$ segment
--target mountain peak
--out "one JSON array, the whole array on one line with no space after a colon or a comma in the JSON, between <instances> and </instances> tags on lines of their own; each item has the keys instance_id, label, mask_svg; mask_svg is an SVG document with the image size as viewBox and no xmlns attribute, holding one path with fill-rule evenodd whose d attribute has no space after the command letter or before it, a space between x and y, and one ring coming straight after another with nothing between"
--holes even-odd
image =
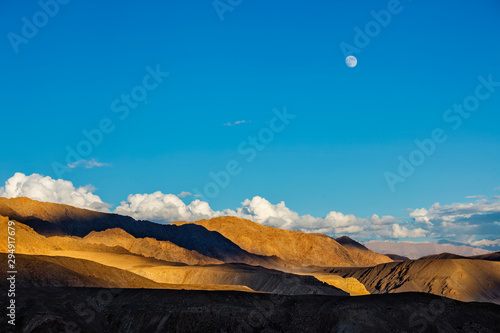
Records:
<instances>
[{"instance_id":1,"label":"mountain peak","mask_svg":"<svg viewBox=\"0 0 500 333\"><path fill-rule=\"evenodd\" d=\"M358 242L347 236L343 236L336 239L336 241L340 244L344 246L350 246L355 247L359 249L368 250L365 246Z\"/></svg>"}]
</instances>

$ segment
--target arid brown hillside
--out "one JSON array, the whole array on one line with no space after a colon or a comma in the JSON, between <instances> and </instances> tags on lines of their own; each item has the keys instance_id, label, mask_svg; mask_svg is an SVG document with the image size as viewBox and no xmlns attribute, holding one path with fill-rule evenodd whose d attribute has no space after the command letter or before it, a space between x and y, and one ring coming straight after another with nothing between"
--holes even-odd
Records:
<instances>
[{"instance_id":1,"label":"arid brown hillside","mask_svg":"<svg viewBox=\"0 0 500 333\"><path fill-rule=\"evenodd\" d=\"M251 265L270 267L280 267L284 264L279 258L262 256L247 252L217 232L209 231L202 226L193 224L184 226L168 225L163 225L146 221L137 221L129 217L115 214L110 214L76 208L71 206L37 201L26 198L13 198L9 199L0 197L0 215L19 221L33 228L36 232L46 236L62 236L66 235L84 237L93 231L98 232L118 228L137 238L153 238L159 241L168 241L178 246L227 263L245 263Z\"/></svg>"},{"instance_id":2,"label":"arid brown hillside","mask_svg":"<svg viewBox=\"0 0 500 333\"><path fill-rule=\"evenodd\" d=\"M14 226L16 234L16 253L21 254L37 254L35 255L49 254L54 251L62 251L66 250L73 251L90 251L106 253L129 254L131 253L124 248L117 246L108 246L101 244L95 244L86 242L82 238L73 236L60 236L46 237L39 234L30 227L14 220L15 224ZM10 219L0 215L0 238L7 239L7 224ZM0 253L7 253L7 242L0 242Z\"/></svg>"},{"instance_id":3,"label":"arid brown hillside","mask_svg":"<svg viewBox=\"0 0 500 333\"><path fill-rule=\"evenodd\" d=\"M249 252L265 256L276 256L282 259L290 266L372 266L382 262L391 262L392 260L384 256L376 254L370 251L364 252L356 250L352 252L341 245L333 238L320 234L311 234L295 231L288 231L266 226L247 220L236 217L221 217L208 220L202 220L190 223L174 223L178 225L190 225L194 224L202 226L209 230L218 232L238 245L243 249Z\"/></svg>"},{"instance_id":4,"label":"arid brown hillside","mask_svg":"<svg viewBox=\"0 0 500 333\"><path fill-rule=\"evenodd\" d=\"M84 241L91 244L101 244L112 247L117 246L124 248L132 253L165 261L184 263L190 265L222 264L224 262L208 257L204 256L195 251L185 249L167 241L158 241L152 238L143 238L139 239L134 237L121 229L115 228L100 232L92 232L83 238Z\"/></svg>"},{"instance_id":5,"label":"arid brown hillside","mask_svg":"<svg viewBox=\"0 0 500 333\"><path fill-rule=\"evenodd\" d=\"M204 256L194 251L187 250L169 242L161 242L150 238L142 239L137 239L120 229L111 229L101 232L92 232L84 238L73 236L58 236L46 237L37 233L31 228L19 222L15 225L17 238L21 240L17 245L16 252L24 254L51 254L55 251L80 251L102 253L135 254L167 261L182 263L190 265L222 264L222 262L218 260ZM0 237L7 237L7 225L8 219L6 217L0 216ZM7 246L7 242L0 244L0 252L6 252Z\"/></svg>"},{"instance_id":6,"label":"arid brown hillside","mask_svg":"<svg viewBox=\"0 0 500 333\"><path fill-rule=\"evenodd\" d=\"M31 258L31 265L23 268L24 279L30 281L39 281L38 286L96 286L134 288L141 288L140 281L144 282L143 288L156 288L152 283L184 286L188 289L203 289L199 286L210 286L207 290L243 290L275 293L280 294L307 294L348 295L342 290L322 282L311 276L295 275L265 268L241 264L208 265L204 266L197 265L189 266L180 262L172 262L156 259L154 255L171 259L199 261L204 259L198 254L150 239L136 239L119 229L112 229L107 232L90 234L87 239L65 236L44 237L29 227L17 222L15 227L18 247L16 252L18 256ZM111 245L115 243L114 239L124 238L120 243L131 248L131 252L120 246L106 246L99 241L109 235ZM0 220L1 233L6 239L6 217ZM6 241L0 248L0 252L7 253ZM141 278L139 282L135 283L135 277ZM49 271L44 271L42 267L47 267ZM28 253L33 256L21 256ZM95 243L89 242L91 238ZM141 244L146 247L141 249ZM140 253L134 254L133 250Z\"/></svg>"},{"instance_id":7,"label":"arid brown hillside","mask_svg":"<svg viewBox=\"0 0 500 333\"><path fill-rule=\"evenodd\" d=\"M500 262L482 260L460 259L444 259L440 260L418 260L384 264L369 268L335 268L328 272L338 274L344 277L354 277L365 285L368 291L373 294L409 292L421 292L439 295L463 301L490 302L500 304Z\"/></svg>"},{"instance_id":8,"label":"arid brown hillside","mask_svg":"<svg viewBox=\"0 0 500 333\"><path fill-rule=\"evenodd\" d=\"M166 289L179 290L183 289L192 290L227 290L253 292L250 288L236 285L229 286L221 285L198 285L194 284L188 285L158 283L146 278L128 271L100 264L93 261L61 256L44 256L16 254L16 261L17 265L16 284L17 287L35 287L39 288L54 287L79 287L102 288L121 288L144 289ZM0 252L0 264L3 268L7 266L7 254ZM0 276L2 276L0 286L7 286L7 281L5 275L5 271Z\"/></svg>"}]
</instances>

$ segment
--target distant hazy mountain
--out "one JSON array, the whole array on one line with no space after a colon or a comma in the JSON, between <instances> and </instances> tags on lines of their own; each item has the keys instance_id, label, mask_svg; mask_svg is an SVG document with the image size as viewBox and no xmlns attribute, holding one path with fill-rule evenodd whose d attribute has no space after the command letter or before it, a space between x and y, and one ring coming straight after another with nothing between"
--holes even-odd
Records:
<instances>
[{"instance_id":1,"label":"distant hazy mountain","mask_svg":"<svg viewBox=\"0 0 500 333\"><path fill-rule=\"evenodd\" d=\"M464 245L441 244L434 242L414 242L406 241L402 242L384 241L370 241L365 243L365 246L369 249L378 253L389 253L407 257L411 259L418 259L425 256L447 253L463 256L473 256L491 253L491 251Z\"/></svg>"}]
</instances>

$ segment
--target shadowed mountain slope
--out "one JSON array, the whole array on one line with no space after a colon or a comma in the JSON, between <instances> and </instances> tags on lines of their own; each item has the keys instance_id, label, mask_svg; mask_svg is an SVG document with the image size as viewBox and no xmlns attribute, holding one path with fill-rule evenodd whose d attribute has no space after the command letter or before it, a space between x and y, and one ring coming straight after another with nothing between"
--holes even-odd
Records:
<instances>
[{"instance_id":1,"label":"shadowed mountain slope","mask_svg":"<svg viewBox=\"0 0 500 333\"><path fill-rule=\"evenodd\" d=\"M78 274L93 279L79 278L84 282L90 284L76 284L70 283L62 286L85 286L126 287L130 288L141 287L140 283L121 285L116 277L119 272L141 278L144 283L144 287L159 288L151 283L175 285L185 285L188 290L191 286L222 286L218 289L227 290L231 285L233 290L239 290L243 289L282 294L305 294L348 295L335 287L322 282L311 276L303 276L286 273L276 270L242 264L226 264L222 265L190 266L180 263L155 259L153 256L136 255L119 246L107 246L100 243L95 244L81 238L56 236L47 238L37 233L29 227L17 222L16 227L16 238L23 241L18 241L17 256L22 253L34 255L39 261L51 262L47 267L58 265L64 267L41 273L41 278L48 282L54 271L56 281L74 281ZM176 258L176 254L168 253L169 245L164 250L161 246L157 248L157 241L148 239L138 240L118 229L113 229L108 232L89 234L88 238L98 241L107 235L123 237L126 242L135 246L135 242L139 241L138 246L145 245L145 249L135 248L130 249L139 252L146 252L161 257ZM7 253L7 246L5 241L0 247L0 252ZM7 231L4 217L0 224L2 231ZM36 280L41 271L37 269L33 276L28 276ZM105 284L102 280L113 282L118 284ZM215 290L216 287L211 287L207 290ZM45 267L39 263L37 267ZM108 272L110 278L106 279ZM57 273L62 276L57 278ZM53 286L50 282L47 286ZM94 270L99 273L93 274ZM39 256L41 254L49 256Z\"/></svg>"},{"instance_id":2,"label":"shadowed mountain slope","mask_svg":"<svg viewBox=\"0 0 500 333\"><path fill-rule=\"evenodd\" d=\"M322 282L311 276L304 276L285 273L281 271L243 264L232 264L197 266L191 266L175 263L171 263L151 258L134 255L77 251L53 251L51 256L62 256L91 261L107 266L116 268L136 274L158 283L185 285L226 285L245 286L256 291L283 294L313 294L336 295L346 295L348 294L335 287Z\"/></svg>"},{"instance_id":3,"label":"shadowed mountain slope","mask_svg":"<svg viewBox=\"0 0 500 333\"><path fill-rule=\"evenodd\" d=\"M209 230L218 232L238 245L243 249L249 252L265 256L276 256L283 260L290 266L371 266L384 262L391 262L392 260L384 256L376 254L369 250L365 251L347 248L339 244L334 238L321 234L311 234L295 231L289 231L266 226L248 220L235 217L220 217L209 220L202 220L190 223L184 222L174 223L179 226L194 225L200 225Z\"/></svg>"},{"instance_id":4,"label":"shadowed mountain slope","mask_svg":"<svg viewBox=\"0 0 500 333\"><path fill-rule=\"evenodd\" d=\"M470 258L454 254L448 253L440 253L442 254L431 255L423 257L417 260L423 260L442 259L468 259Z\"/></svg>"},{"instance_id":5,"label":"shadowed mountain slope","mask_svg":"<svg viewBox=\"0 0 500 333\"><path fill-rule=\"evenodd\" d=\"M475 256L470 257L470 258L475 259L485 260L492 261L500 261L500 252L496 252L488 254L487 254Z\"/></svg>"},{"instance_id":6,"label":"shadowed mountain slope","mask_svg":"<svg viewBox=\"0 0 500 333\"><path fill-rule=\"evenodd\" d=\"M17 266L16 283L16 287L79 287L102 288L128 288L137 289L208 290L227 290L253 292L250 288L244 286L230 285L198 285L194 284L188 285L159 283L128 271L100 264L93 261L61 256L44 256L16 254L16 268ZM0 252L0 264L5 268L7 264L7 254ZM6 286L7 280L2 276L0 286ZM0 275L6 275L4 272Z\"/></svg>"},{"instance_id":7,"label":"shadowed mountain slope","mask_svg":"<svg viewBox=\"0 0 500 333\"><path fill-rule=\"evenodd\" d=\"M356 263L361 266L372 266L385 263L393 262L394 261L390 258L388 256L376 253L370 250L363 245L350 238L346 236L342 236L344 237L337 238L336 241L347 249L353 258Z\"/></svg>"},{"instance_id":8,"label":"shadowed mountain slope","mask_svg":"<svg viewBox=\"0 0 500 333\"><path fill-rule=\"evenodd\" d=\"M158 241L152 238L136 238L121 229L115 228L100 232L92 232L83 238L83 241L92 244L101 244L112 247L117 246L124 248L132 253L147 257L150 257L169 262L178 262L190 265L222 264L224 262L208 257L204 256L195 251L185 249L167 241Z\"/></svg>"},{"instance_id":9,"label":"shadowed mountain slope","mask_svg":"<svg viewBox=\"0 0 500 333\"><path fill-rule=\"evenodd\" d=\"M0 214L9 218L23 223L33 228L36 232L46 236L69 235L83 237L94 231L98 232L116 228L120 228L136 238L153 238L159 241L168 241L185 249L195 251L205 256L217 259L228 263L237 262L268 267L280 267L283 262L276 257L270 257L255 255L244 250L217 232L209 231L201 226L192 224L183 226L169 225L163 225L146 221L137 221L132 218L115 214L111 214L81 209L66 205L40 202L26 198L0 198Z\"/></svg>"},{"instance_id":10,"label":"shadowed mountain slope","mask_svg":"<svg viewBox=\"0 0 500 333\"><path fill-rule=\"evenodd\" d=\"M392 259L392 260L397 262L398 261L404 261L411 260L407 257L394 254L384 254L388 257Z\"/></svg>"},{"instance_id":11,"label":"shadowed mountain slope","mask_svg":"<svg viewBox=\"0 0 500 333\"><path fill-rule=\"evenodd\" d=\"M92 232L84 238L73 236L58 236L46 237L35 232L31 227L27 226L17 221L15 226L17 238L24 241L18 243L16 249L16 253L31 254L49 254L55 251L77 251L126 254L136 254L171 262L176 262L191 265L222 264L223 262L200 254L195 251L190 251L169 242L160 242L150 238L141 239L137 239L120 229L111 229L101 232ZM10 220L0 215L0 236L7 237L7 222ZM0 252L6 252L7 244L0 244Z\"/></svg>"}]
</instances>

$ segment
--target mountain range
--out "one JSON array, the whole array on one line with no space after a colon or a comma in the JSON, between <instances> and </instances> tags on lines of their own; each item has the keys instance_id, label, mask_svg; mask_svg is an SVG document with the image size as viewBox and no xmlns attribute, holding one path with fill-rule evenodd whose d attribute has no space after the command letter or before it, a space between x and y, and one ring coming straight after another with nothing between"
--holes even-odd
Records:
<instances>
[{"instance_id":1,"label":"mountain range","mask_svg":"<svg viewBox=\"0 0 500 333\"><path fill-rule=\"evenodd\" d=\"M129 299L142 299L147 290L189 292L193 299L204 298L202 292L212 292L218 295L213 308L223 312L223 300L230 303L231 297L259 301L270 295L296 298L285 304L272 303L276 311L294 311L292 304L310 304L308 297L336 297L355 307L362 307L373 302L380 302L382 308L388 308L391 302L400 303L406 296L396 294L414 293L415 306L444 297L463 313L471 310L461 302L478 302L500 304L500 265L498 253L471 253L475 256L434 252L442 248L431 246L425 253L431 252L429 256L414 260L402 256L393 248L388 248L390 255L380 254L373 250L378 243L369 242L364 245L346 236L335 238L325 235L282 230L236 217L223 217L192 222L178 222L166 225L145 221L137 221L130 217L87 210L65 205L35 201L27 198L0 198L0 236L6 238L8 221L15 221L16 237L17 285L21 292L52 299L48 293L71 291L70 303L75 302L95 288L110 290L124 288ZM0 263L7 266L8 250L6 242L0 244ZM56 316L66 311L55 303L49 306ZM28 320L44 309L26 307L26 313L32 313ZM332 307L354 315L354 310L332 303ZM491 316L485 328L496 325L500 317ZM405 244L406 254L416 259L410 244ZM492 304L484 313L499 311ZM2 276L0 285L7 287L6 276ZM45 327L45 323L30 322L35 327ZM359 327L368 327L369 323L361 319ZM244 311L236 305L231 311ZM350 301L351 296L359 297L359 301ZM468 316L480 316L473 311ZM170 319L173 323L180 319L176 317ZM157 317L151 317L150 321L157 322ZM385 318L388 314L377 314Z\"/></svg>"},{"instance_id":2,"label":"mountain range","mask_svg":"<svg viewBox=\"0 0 500 333\"><path fill-rule=\"evenodd\" d=\"M420 242L402 241L398 242L390 241L377 241L373 240L364 243L365 246L371 250L379 253L392 254L407 257L410 259L417 259L425 256L443 253L450 253L466 257L491 253L491 251L475 247L464 245L449 244L441 242Z\"/></svg>"}]
</instances>

